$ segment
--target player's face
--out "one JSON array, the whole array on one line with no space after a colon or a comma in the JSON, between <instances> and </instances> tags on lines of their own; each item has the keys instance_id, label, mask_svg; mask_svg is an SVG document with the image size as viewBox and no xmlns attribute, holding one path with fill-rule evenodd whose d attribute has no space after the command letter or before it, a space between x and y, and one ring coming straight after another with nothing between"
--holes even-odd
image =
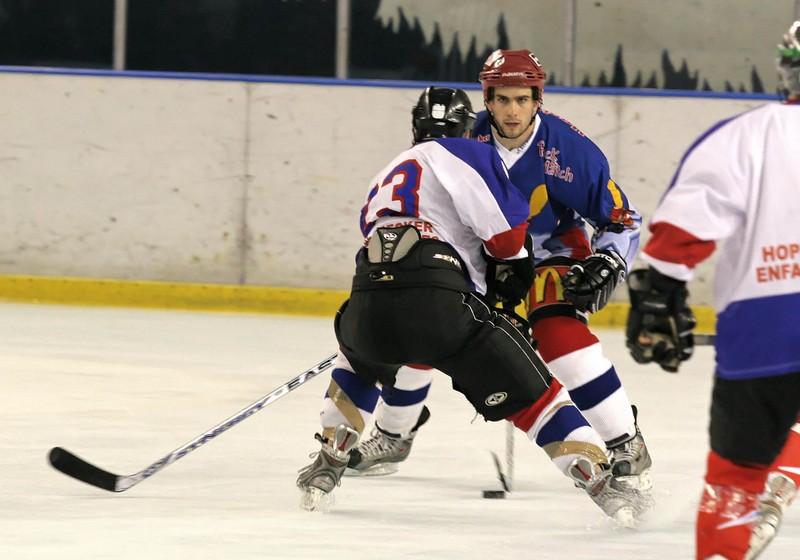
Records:
<instances>
[{"instance_id":1,"label":"player's face","mask_svg":"<svg viewBox=\"0 0 800 560\"><path fill-rule=\"evenodd\" d=\"M532 119L539 107L539 102L533 99L531 87L499 87L494 90L494 97L486 103L487 109L492 113L495 122L503 134L510 139L516 139L527 133L532 126Z\"/></svg>"}]
</instances>

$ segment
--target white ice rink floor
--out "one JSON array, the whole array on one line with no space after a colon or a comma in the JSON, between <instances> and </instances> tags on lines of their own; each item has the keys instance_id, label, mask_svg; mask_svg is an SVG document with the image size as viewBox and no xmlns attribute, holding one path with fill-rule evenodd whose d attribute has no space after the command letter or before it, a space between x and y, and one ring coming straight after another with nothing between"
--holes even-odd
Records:
<instances>
[{"instance_id":1,"label":"white ice rink floor","mask_svg":"<svg viewBox=\"0 0 800 560\"><path fill-rule=\"evenodd\" d=\"M111 494L68 478L46 464L47 451L58 444L117 474L134 474L336 351L330 319L0 304L0 559L343 559L605 559L692 559L693 523L707 446L706 430L713 351L703 347L678 376L635 364L626 354L621 331L604 331L599 334L640 411L640 422L655 462L656 508L637 531L615 530L583 493L575 489L521 433L516 440L514 491L506 500L482 500L480 490L499 488L489 451L504 452L505 426L473 419L472 409L443 376L436 378L429 402L433 416L417 438L412 455L395 476L344 480L329 514L300 511L295 473L318 447L312 436L318 428L318 408L329 377L327 372L125 493ZM762 559L800 558L800 516L790 509L781 534Z\"/></svg>"}]
</instances>

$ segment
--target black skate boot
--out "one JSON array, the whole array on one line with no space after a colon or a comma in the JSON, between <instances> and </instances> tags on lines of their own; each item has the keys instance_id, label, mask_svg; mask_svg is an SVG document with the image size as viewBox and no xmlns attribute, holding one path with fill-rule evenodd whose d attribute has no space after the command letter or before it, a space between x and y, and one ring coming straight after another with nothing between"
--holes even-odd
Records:
<instances>
[{"instance_id":1,"label":"black skate boot","mask_svg":"<svg viewBox=\"0 0 800 560\"><path fill-rule=\"evenodd\" d=\"M362 442L351 453L345 476L378 476L392 474L398 470L398 464L406 459L410 452L413 441L420 427L426 423L430 417L430 413L428 407L424 405L419 418L407 437L387 432L376 425L376 429L372 433L370 438Z\"/></svg>"}]
</instances>

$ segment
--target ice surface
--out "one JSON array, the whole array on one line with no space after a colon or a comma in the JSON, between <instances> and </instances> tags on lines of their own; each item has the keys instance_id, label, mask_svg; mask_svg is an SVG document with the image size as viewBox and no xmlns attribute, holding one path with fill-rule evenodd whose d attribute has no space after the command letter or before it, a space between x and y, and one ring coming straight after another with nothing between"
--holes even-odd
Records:
<instances>
[{"instance_id":1,"label":"ice surface","mask_svg":"<svg viewBox=\"0 0 800 560\"><path fill-rule=\"evenodd\" d=\"M575 489L520 433L515 442L514 492L504 500L482 500L481 490L499 488L489 450L504 456L505 426L473 420L473 411L443 375L435 380L430 399L432 419L421 431L411 456L392 477L348 478L335 493L336 503L327 514L300 511L295 475L317 448L318 408L329 378L327 372L127 492L115 495L80 483L53 470L46 462L47 450L57 444L116 474L134 474L336 351L331 320L310 318L0 304L0 559L33 559L437 559L690 559L693 553L693 523L704 463L713 350L702 347L677 376L631 362L625 350L621 331L600 331L600 336L640 411L640 423L653 455L657 505L639 531L615 530L583 493ZM762 560L798 558L800 517L790 509L783 529Z\"/></svg>"}]
</instances>

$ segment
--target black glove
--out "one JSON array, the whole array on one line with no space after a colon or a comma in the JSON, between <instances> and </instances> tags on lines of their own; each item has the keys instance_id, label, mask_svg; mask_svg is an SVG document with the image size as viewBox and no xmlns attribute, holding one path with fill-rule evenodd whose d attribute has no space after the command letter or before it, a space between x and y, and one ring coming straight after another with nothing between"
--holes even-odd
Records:
<instances>
[{"instance_id":1,"label":"black glove","mask_svg":"<svg viewBox=\"0 0 800 560\"><path fill-rule=\"evenodd\" d=\"M523 301L530 289L534 276L534 267L532 261L528 258L509 261L499 261L496 266L494 289L494 294L497 301L504 304L510 304L514 307Z\"/></svg>"},{"instance_id":2,"label":"black glove","mask_svg":"<svg viewBox=\"0 0 800 560\"><path fill-rule=\"evenodd\" d=\"M626 325L626 344L632 357L639 363L657 362L665 371L676 373L681 362L689 359L693 352L694 343L692 331L696 324L695 318L687 303L688 295L685 282L673 279L660 273L652 268L633 271L629 276L628 283L631 306Z\"/></svg>"},{"instance_id":3,"label":"black glove","mask_svg":"<svg viewBox=\"0 0 800 560\"><path fill-rule=\"evenodd\" d=\"M579 311L593 313L601 309L606 305L617 285L624 280L626 273L626 264L623 258L612 251L601 251L590 256L580 263L573 265L563 278L564 295L565 299L573 304Z\"/></svg>"},{"instance_id":4,"label":"black glove","mask_svg":"<svg viewBox=\"0 0 800 560\"><path fill-rule=\"evenodd\" d=\"M525 247L528 252L527 256L523 258L510 260L501 260L488 257L487 276L487 298L491 303L500 302L506 307L514 307L523 301L529 291L535 275L533 260L532 238L526 234L525 241Z\"/></svg>"}]
</instances>

